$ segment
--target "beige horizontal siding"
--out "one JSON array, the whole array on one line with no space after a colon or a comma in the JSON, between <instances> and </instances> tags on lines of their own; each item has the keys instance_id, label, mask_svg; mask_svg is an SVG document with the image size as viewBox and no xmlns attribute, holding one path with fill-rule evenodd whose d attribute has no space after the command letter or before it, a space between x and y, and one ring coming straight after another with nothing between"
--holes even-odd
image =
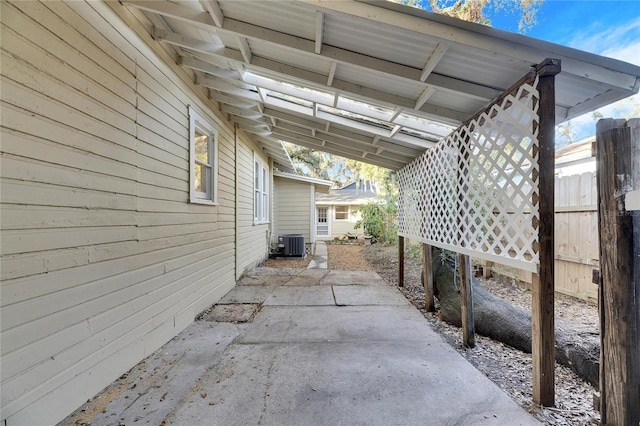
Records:
<instances>
[{"instance_id":1,"label":"beige horizontal siding","mask_svg":"<svg viewBox=\"0 0 640 426\"><path fill-rule=\"evenodd\" d=\"M197 314L215 302L235 285L235 257L238 234L252 247L266 237L266 230L236 232L236 153L234 129L206 98L206 91L193 85L193 76L172 62L172 53L148 36L148 23L138 11L131 11L117 2L14 2L1 2L2 38L1 188L2 216L1 289L2 419L7 425L55 423L186 327ZM188 105L207 116L219 131L219 206L189 204L189 135ZM262 255L267 251L263 240Z\"/></svg>"},{"instance_id":2,"label":"beige horizontal siding","mask_svg":"<svg viewBox=\"0 0 640 426\"><path fill-rule=\"evenodd\" d=\"M364 236L363 228L356 229L354 228L356 223L360 216L359 213L354 213L354 211L358 209L359 206L355 205L349 205L349 219L345 220L335 220L335 214L336 206L332 205L330 208L329 213L331 221L331 234L332 238L341 237L348 233L355 234L359 236Z\"/></svg>"},{"instance_id":3,"label":"beige horizontal siding","mask_svg":"<svg viewBox=\"0 0 640 426\"><path fill-rule=\"evenodd\" d=\"M271 224L254 224L254 155L268 166L268 159L256 145L250 141L245 133L239 131L236 149L237 191L236 206L237 218L237 254L236 277L238 278L249 269L263 262L267 257L269 250L269 239Z\"/></svg>"},{"instance_id":4,"label":"beige horizontal siding","mask_svg":"<svg viewBox=\"0 0 640 426\"><path fill-rule=\"evenodd\" d=\"M311 237L310 232L311 228L312 200L311 183L303 182L279 177L275 177L275 181L278 203L276 207L278 210L278 218L277 231L278 235L289 234L303 234L306 242L311 242Z\"/></svg>"}]
</instances>

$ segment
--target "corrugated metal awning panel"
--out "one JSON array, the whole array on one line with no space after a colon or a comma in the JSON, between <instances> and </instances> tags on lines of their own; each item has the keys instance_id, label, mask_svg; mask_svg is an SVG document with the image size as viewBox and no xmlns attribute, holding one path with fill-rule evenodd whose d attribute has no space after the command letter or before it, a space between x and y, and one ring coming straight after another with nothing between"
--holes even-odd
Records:
<instances>
[{"instance_id":1,"label":"corrugated metal awning panel","mask_svg":"<svg viewBox=\"0 0 640 426\"><path fill-rule=\"evenodd\" d=\"M188 0L178 2L145 0L132 0L125 3L142 10L153 25L156 39L173 47L180 57L179 63L193 70L197 81L210 89L210 94L239 126L264 140L293 142L398 170L492 101L535 65L549 56L563 60L563 72L557 77L556 116L562 121L630 95L638 91L640 68L576 50L386 2L347 0L332 2L313 0L284 1Z\"/></svg>"}]
</instances>

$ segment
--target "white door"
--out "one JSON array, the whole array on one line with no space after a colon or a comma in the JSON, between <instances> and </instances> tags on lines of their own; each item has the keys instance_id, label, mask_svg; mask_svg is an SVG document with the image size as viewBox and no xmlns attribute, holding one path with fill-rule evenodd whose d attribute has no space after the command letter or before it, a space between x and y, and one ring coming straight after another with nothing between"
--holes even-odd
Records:
<instances>
[{"instance_id":1,"label":"white door","mask_svg":"<svg viewBox=\"0 0 640 426\"><path fill-rule=\"evenodd\" d=\"M330 237L328 218L328 207L317 207L316 216L316 236L320 238L325 237Z\"/></svg>"}]
</instances>

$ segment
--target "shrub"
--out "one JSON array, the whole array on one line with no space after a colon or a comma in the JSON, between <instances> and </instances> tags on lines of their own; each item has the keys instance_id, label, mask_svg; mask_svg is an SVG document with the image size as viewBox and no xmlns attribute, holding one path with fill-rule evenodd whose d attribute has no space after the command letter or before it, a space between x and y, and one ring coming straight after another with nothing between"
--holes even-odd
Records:
<instances>
[{"instance_id":1,"label":"shrub","mask_svg":"<svg viewBox=\"0 0 640 426\"><path fill-rule=\"evenodd\" d=\"M357 209L361 215L361 219L356 222L355 229L363 228L366 235L372 236L372 242L394 242L397 235L397 226L395 223L395 210L382 203L371 202Z\"/></svg>"}]
</instances>

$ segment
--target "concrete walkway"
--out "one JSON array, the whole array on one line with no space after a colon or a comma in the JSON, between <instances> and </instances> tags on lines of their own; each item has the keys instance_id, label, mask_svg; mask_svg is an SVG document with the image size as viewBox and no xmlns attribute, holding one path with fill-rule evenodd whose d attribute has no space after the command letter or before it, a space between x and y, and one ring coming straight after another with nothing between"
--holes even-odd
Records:
<instances>
[{"instance_id":1,"label":"concrete walkway","mask_svg":"<svg viewBox=\"0 0 640 426\"><path fill-rule=\"evenodd\" d=\"M328 250L325 241L315 241L315 251L314 256L309 263L308 269L328 269Z\"/></svg>"},{"instance_id":2,"label":"concrete walkway","mask_svg":"<svg viewBox=\"0 0 640 426\"><path fill-rule=\"evenodd\" d=\"M86 407L83 414L91 413L91 425L355 425L532 425L540 424L441 339L417 310L393 287L387 285L373 272L255 268L211 311L134 369ZM69 418L66 425L78 419Z\"/></svg>"}]
</instances>

